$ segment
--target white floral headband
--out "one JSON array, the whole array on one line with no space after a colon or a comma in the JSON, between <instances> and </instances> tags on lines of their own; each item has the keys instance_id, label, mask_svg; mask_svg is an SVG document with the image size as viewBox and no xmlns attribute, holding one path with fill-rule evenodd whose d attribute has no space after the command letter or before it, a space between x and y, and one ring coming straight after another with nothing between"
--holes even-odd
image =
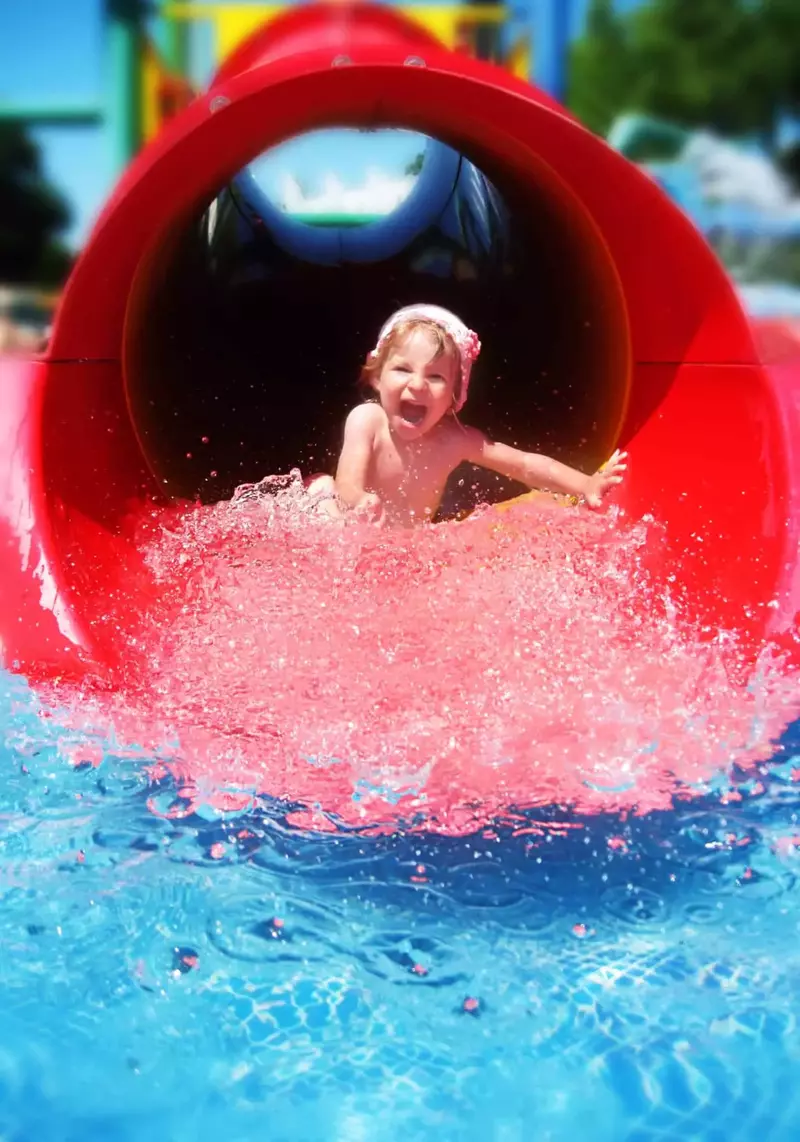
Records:
<instances>
[{"instance_id":1,"label":"white floral headband","mask_svg":"<svg viewBox=\"0 0 800 1142\"><path fill-rule=\"evenodd\" d=\"M395 327L404 322L412 320L428 321L438 326L451 337L460 354L461 374L461 387L458 401L454 405L455 411L459 412L466 402L472 365L479 355L481 348L481 344L476 333L468 328L458 317L446 309L434 305L416 304L397 310L385 323L381 329L375 349L370 354L376 358L382 345Z\"/></svg>"}]
</instances>

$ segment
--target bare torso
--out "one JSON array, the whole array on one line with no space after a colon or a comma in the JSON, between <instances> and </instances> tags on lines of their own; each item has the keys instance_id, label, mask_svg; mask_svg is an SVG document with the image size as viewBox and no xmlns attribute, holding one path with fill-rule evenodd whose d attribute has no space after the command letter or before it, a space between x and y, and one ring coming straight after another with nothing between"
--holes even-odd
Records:
<instances>
[{"instance_id":1,"label":"bare torso","mask_svg":"<svg viewBox=\"0 0 800 1142\"><path fill-rule=\"evenodd\" d=\"M405 432L392 431L392 423L382 405L368 403L357 406L348 417L335 480L329 476L316 478L309 490L323 493L326 514L341 518L340 508L378 513L388 523L407 527L430 521L439 509L449 475L464 461L530 487L583 498L590 507L599 507L611 488L621 482L626 466L624 453L615 452L603 469L590 476L544 455L529 453L489 439L484 433L461 424L454 415L446 414L428 430L404 438Z\"/></svg>"},{"instance_id":2,"label":"bare torso","mask_svg":"<svg viewBox=\"0 0 800 1142\"><path fill-rule=\"evenodd\" d=\"M438 509L449 476L465 457L465 431L453 417L446 417L424 436L410 442L399 441L392 436L385 413L381 408L367 475L367 490L378 495L383 505L387 521L405 526L430 520Z\"/></svg>"}]
</instances>

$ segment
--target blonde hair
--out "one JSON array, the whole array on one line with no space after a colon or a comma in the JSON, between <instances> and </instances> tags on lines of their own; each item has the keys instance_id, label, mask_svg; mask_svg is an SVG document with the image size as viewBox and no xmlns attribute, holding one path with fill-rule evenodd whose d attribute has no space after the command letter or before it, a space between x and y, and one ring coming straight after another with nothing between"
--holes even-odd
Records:
<instances>
[{"instance_id":1,"label":"blonde hair","mask_svg":"<svg viewBox=\"0 0 800 1142\"><path fill-rule=\"evenodd\" d=\"M376 380L379 376L389 356L401 340L416 330L421 329L430 335L436 346L432 361L442 356L452 355L457 364L460 365L460 352L453 338L438 324L430 320L421 318L411 318L394 326L376 350L369 353L360 373L360 384L374 390ZM453 403L457 405L461 395L462 381L462 370L458 367L454 386Z\"/></svg>"}]
</instances>

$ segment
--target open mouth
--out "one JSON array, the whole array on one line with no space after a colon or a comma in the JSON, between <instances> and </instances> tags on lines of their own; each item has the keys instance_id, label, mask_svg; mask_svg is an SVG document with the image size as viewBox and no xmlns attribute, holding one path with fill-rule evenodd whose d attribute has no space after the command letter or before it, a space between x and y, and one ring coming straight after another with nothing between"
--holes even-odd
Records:
<instances>
[{"instance_id":1,"label":"open mouth","mask_svg":"<svg viewBox=\"0 0 800 1142\"><path fill-rule=\"evenodd\" d=\"M425 417L427 410L425 405L414 401L402 400L400 403L400 416L403 421L413 426L417 426L421 424Z\"/></svg>"}]
</instances>

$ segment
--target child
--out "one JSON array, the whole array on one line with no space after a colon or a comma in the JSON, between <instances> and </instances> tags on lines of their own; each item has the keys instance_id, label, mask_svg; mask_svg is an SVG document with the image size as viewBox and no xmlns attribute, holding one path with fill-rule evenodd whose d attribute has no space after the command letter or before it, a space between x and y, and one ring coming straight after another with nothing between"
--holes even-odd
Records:
<instances>
[{"instance_id":1,"label":"child","mask_svg":"<svg viewBox=\"0 0 800 1142\"><path fill-rule=\"evenodd\" d=\"M598 507L626 469L626 454L616 451L601 471L589 476L543 455L524 452L488 439L481 431L462 425L457 415L466 401L471 369L480 351L480 340L453 313L433 305L414 305L396 311L382 327L376 346L362 368L362 381L376 392L377 400L358 405L347 418L335 479L328 476L314 477L307 491L332 516L351 510L394 525L409 526L431 520L439 506L448 477L463 461L478 465L535 488L582 497L589 506Z\"/></svg>"}]
</instances>

